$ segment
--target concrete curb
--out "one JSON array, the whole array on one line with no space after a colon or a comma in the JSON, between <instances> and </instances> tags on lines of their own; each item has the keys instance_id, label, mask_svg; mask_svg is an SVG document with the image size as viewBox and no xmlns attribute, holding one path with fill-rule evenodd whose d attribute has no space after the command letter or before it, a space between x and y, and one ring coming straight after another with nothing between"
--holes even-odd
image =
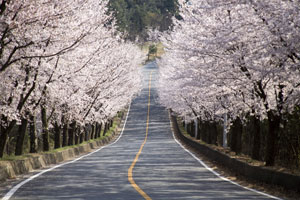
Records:
<instances>
[{"instance_id":1,"label":"concrete curb","mask_svg":"<svg viewBox=\"0 0 300 200\"><path fill-rule=\"evenodd\" d=\"M216 162L221 165L232 171L249 179L262 182L269 184L276 185L280 186L288 190L293 190L300 193L300 176L285 173L265 168L250 165L246 163L230 157L227 155L211 148L209 146L203 145L192 140L183 135L180 130L177 122L176 117L171 115L171 120L175 136L182 142L190 147L195 151L206 157L208 159L212 161Z\"/></svg>"},{"instance_id":2,"label":"concrete curb","mask_svg":"<svg viewBox=\"0 0 300 200\"><path fill-rule=\"evenodd\" d=\"M116 131L112 131L111 135L101 140L81 145L82 146L75 147L52 153L34 154L30 155L24 159L11 161L0 161L0 181L3 182L8 179L13 179L20 175L28 173L34 170L45 168L51 165L56 164L70 160L82 155L89 153L103 146L108 144L114 140L116 135L120 134L121 128L124 123L124 120L122 120L116 129Z\"/></svg>"}]
</instances>

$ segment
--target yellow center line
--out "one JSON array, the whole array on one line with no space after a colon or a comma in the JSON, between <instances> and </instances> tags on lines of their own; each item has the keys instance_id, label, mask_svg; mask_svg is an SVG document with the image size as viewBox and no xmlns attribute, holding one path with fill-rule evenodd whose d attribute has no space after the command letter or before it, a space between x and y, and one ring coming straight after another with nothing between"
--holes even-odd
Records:
<instances>
[{"instance_id":1,"label":"yellow center line","mask_svg":"<svg viewBox=\"0 0 300 200\"><path fill-rule=\"evenodd\" d=\"M151 198L136 184L133 178L133 169L138 160L139 157L143 149L143 148L146 143L148 135L149 122L150 114L150 104L151 100L150 96L151 94L151 86L152 74L152 70L150 74L149 85L148 103L148 109L146 125L146 135L144 141L141 146L133 162L128 170L128 179L134 189L142 196L147 200L151 200Z\"/></svg>"}]
</instances>

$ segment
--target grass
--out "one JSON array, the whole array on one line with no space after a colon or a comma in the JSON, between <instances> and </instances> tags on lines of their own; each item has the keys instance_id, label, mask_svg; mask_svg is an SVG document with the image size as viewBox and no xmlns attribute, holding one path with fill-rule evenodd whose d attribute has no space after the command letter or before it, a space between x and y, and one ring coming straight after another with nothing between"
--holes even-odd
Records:
<instances>
[{"instance_id":1,"label":"grass","mask_svg":"<svg viewBox=\"0 0 300 200\"><path fill-rule=\"evenodd\" d=\"M31 156L30 154L26 154L18 156L12 155L4 155L1 159L0 157L0 161L10 161L21 160L25 160L23 159L27 158Z\"/></svg>"}]
</instances>

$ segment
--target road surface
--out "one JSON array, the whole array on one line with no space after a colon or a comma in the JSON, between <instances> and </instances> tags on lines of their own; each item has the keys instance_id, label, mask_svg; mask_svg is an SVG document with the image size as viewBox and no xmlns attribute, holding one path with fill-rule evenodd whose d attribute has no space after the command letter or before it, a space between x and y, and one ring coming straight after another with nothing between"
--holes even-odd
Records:
<instances>
[{"instance_id":1,"label":"road surface","mask_svg":"<svg viewBox=\"0 0 300 200\"><path fill-rule=\"evenodd\" d=\"M22 186L18 188L14 188L8 193L4 199L56 199L79 199L126 200L145 199L170 200L223 199L272 199L272 197L267 195L248 190L240 186L231 183L220 178L207 169L188 152L181 147L174 139L170 126L169 116L167 110L156 102L157 97L156 86L158 69L154 63L150 63L143 68L144 83L142 92L132 102L123 134L117 142L77 161L54 169L46 172L39 176L32 178L25 183L20 181Z\"/></svg>"}]
</instances>

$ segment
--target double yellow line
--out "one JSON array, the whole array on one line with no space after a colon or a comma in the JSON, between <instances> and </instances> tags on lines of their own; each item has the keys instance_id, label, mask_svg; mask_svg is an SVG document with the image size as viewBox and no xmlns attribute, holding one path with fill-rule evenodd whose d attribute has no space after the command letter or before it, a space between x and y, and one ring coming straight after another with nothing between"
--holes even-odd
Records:
<instances>
[{"instance_id":1,"label":"double yellow line","mask_svg":"<svg viewBox=\"0 0 300 200\"><path fill-rule=\"evenodd\" d=\"M133 162L128 170L128 179L134 189L142 196L147 200L151 200L151 198L136 184L133 178L133 169L138 160L139 157L142 151L144 146L146 143L148 135L149 124L150 114L151 92L151 86L152 74L152 70L150 73L149 86L148 103L148 111L147 115L146 130L146 135L144 140Z\"/></svg>"}]
</instances>

